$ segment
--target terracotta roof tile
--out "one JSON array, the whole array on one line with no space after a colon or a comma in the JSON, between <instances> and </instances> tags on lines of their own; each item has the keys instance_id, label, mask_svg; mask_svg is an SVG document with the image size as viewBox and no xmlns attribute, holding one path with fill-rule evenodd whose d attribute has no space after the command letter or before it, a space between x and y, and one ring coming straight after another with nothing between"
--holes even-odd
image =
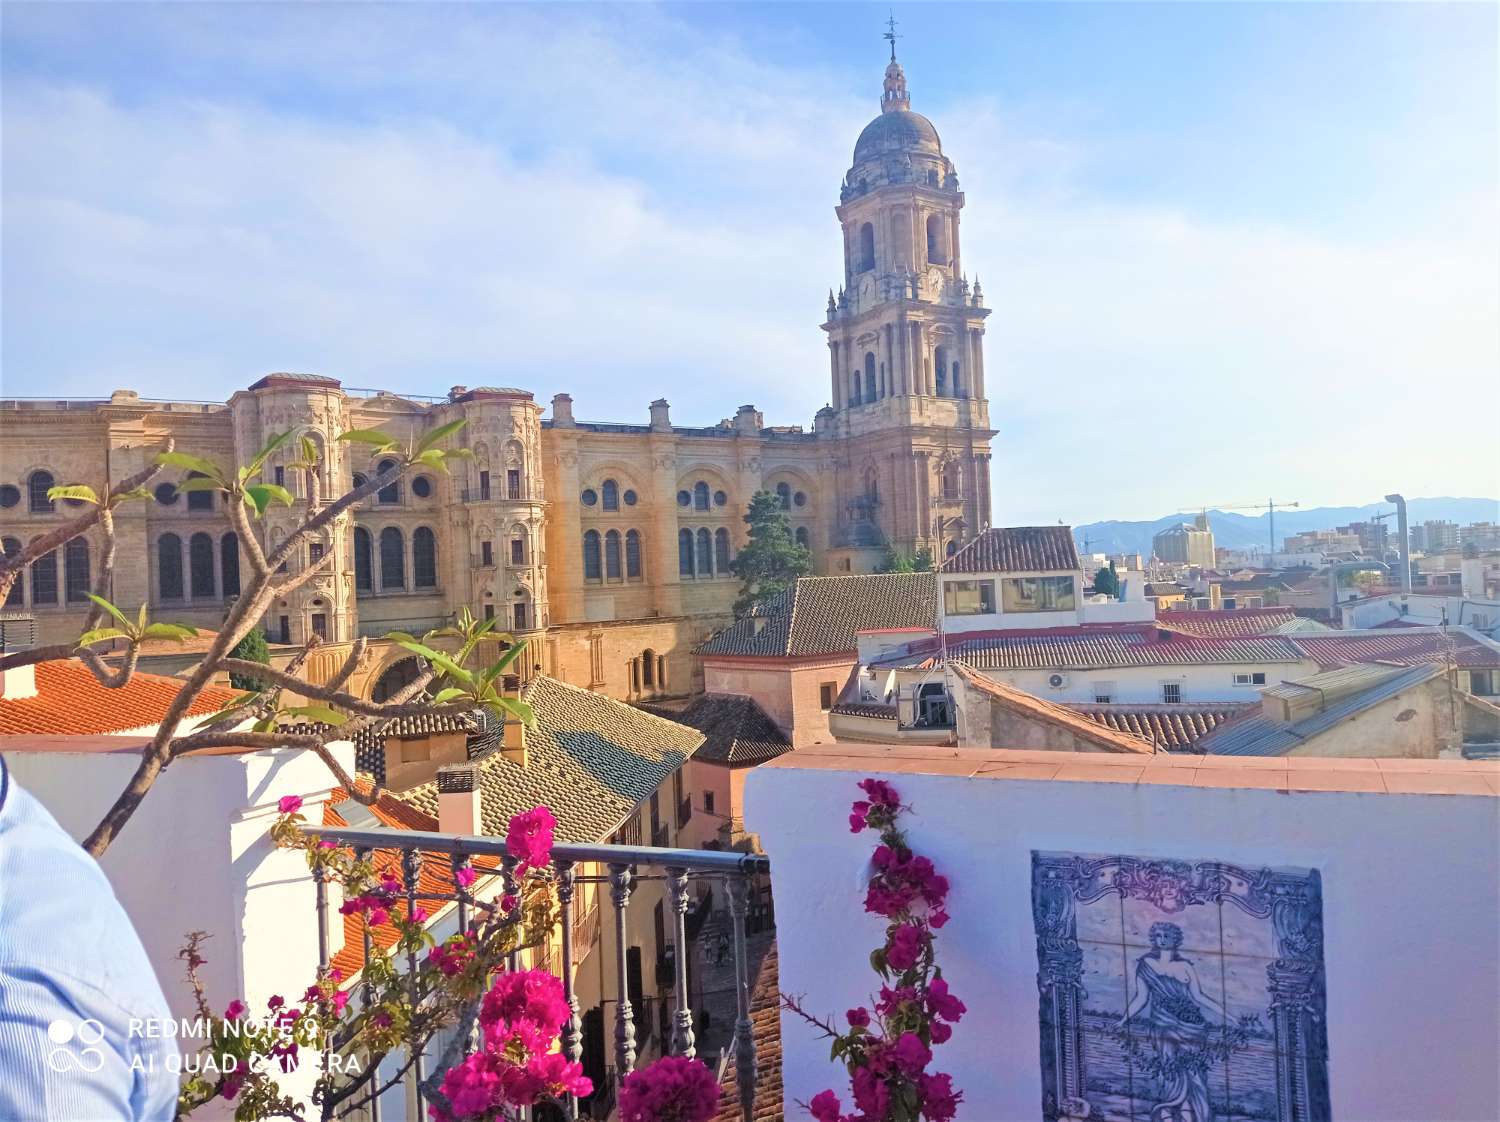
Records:
<instances>
[{"instance_id":1,"label":"terracotta roof tile","mask_svg":"<svg viewBox=\"0 0 1500 1122\"><path fill-rule=\"evenodd\" d=\"M1500 668L1500 649L1480 641L1461 631L1451 629L1445 634L1436 628L1418 629L1410 628L1397 630L1331 632L1308 636L1296 635L1287 637L1322 667L1334 667L1359 662L1386 662L1409 666L1446 659L1450 648L1457 666L1465 668Z\"/></svg>"},{"instance_id":2,"label":"terracotta roof tile","mask_svg":"<svg viewBox=\"0 0 1500 1122\"><path fill-rule=\"evenodd\" d=\"M782 1076L782 1043L780 1033L780 1000L777 947L773 939L762 959L751 987L750 1018L756 1054L757 1074L752 1122L781 1122L785 1118ZM732 1053L722 1083L722 1098L715 1122L741 1122L738 1081Z\"/></svg>"},{"instance_id":3,"label":"terracotta roof tile","mask_svg":"<svg viewBox=\"0 0 1500 1122\"><path fill-rule=\"evenodd\" d=\"M697 648L698 654L761 657L798 657L854 653L857 648L857 632L869 630L936 627L936 579L934 573L887 573L802 578L775 600L711 637Z\"/></svg>"},{"instance_id":4,"label":"terracotta roof tile","mask_svg":"<svg viewBox=\"0 0 1500 1122\"><path fill-rule=\"evenodd\" d=\"M172 677L136 672L125 686L107 690L79 660L57 660L35 664L36 696L29 698L0 698L0 735L15 734L83 735L115 733L157 725L185 684ZM202 716L223 708L240 692L210 685L205 687L189 708L189 716Z\"/></svg>"},{"instance_id":5,"label":"terracotta roof tile","mask_svg":"<svg viewBox=\"0 0 1500 1122\"><path fill-rule=\"evenodd\" d=\"M1071 528L1064 526L993 528L987 530L945 561L941 571L947 573L1021 572L1077 570L1079 565Z\"/></svg>"},{"instance_id":6,"label":"terracotta roof tile","mask_svg":"<svg viewBox=\"0 0 1500 1122\"><path fill-rule=\"evenodd\" d=\"M960 663L954 663L953 668L965 682L984 693L1002 707L1031 719L1058 726L1106 751L1150 754L1154 750L1148 741L1104 723L1098 723L1066 707L1046 701L1031 694L991 679Z\"/></svg>"},{"instance_id":7,"label":"terracotta roof tile","mask_svg":"<svg viewBox=\"0 0 1500 1122\"><path fill-rule=\"evenodd\" d=\"M1202 637L1235 637L1272 634L1279 627L1293 622L1297 617L1291 608L1269 607L1225 610L1158 610L1157 621L1161 626L1185 633Z\"/></svg>"},{"instance_id":8,"label":"terracotta roof tile","mask_svg":"<svg viewBox=\"0 0 1500 1122\"><path fill-rule=\"evenodd\" d=\"M1100 704L1069 704L1068 708L1092 721L1131 735L1170 751L1190 751L1199 740L1226 722L1260 711L1257 703L1204 706L1185 704L1164 705Z\"/></svg>"},{"instance_id":9,"label":"terracotta roof tile","mask_svg":"<svg viewBox=\"0 0 1500 1122\"><path fill-rule=\"evenodd\" d=\"M1268 663L1295 663L1306 657L1287 636L1255 636L1235 638L1201 638L1146 625L1098 625L1094 626L985 633L979 636L948 639L949 658L981 671L1003 669L1081 670L1133 666L1199 665L1242 665ZM939 661L935 648L881 661L880 665L925 670Z\"/></svg>"},{"instance_id":10,"label":"terracotta roof tile","mask_svg":"<svg viewBox=\"0 0 1500 1122\"><path fill-rule=\"evenodd\" d=\"M703 694L695 698L685 707L666 718L704 733L704 744L692 755L695 761L743 765L763 762L793 750L791 743L776 724L752 698L737 695Z\"/></svg>"}]
</instances>

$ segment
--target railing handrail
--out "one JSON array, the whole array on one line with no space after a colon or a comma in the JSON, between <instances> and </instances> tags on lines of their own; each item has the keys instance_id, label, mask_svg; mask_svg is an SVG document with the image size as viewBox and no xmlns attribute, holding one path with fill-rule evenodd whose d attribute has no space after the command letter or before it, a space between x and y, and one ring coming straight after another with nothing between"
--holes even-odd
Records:
<instances>
[{"instance_id":1,"label":"railing handrail","mask_svg":"<svg viewBox=\"0 0 1500 1122\"><path fill-rule=\"evenodd\" d=\"M592 862L611 865L653 865L690 871L741 874L769 874L770 860L763 854L659 847L569 843L559 842L552 846L553 862ZM411 849L465 856L508 857L508 848L503 838L408 830L385 827L367 828L334 827L308 824L301 827L304 833L358 849Z\"/></svg>"}]
</instances>

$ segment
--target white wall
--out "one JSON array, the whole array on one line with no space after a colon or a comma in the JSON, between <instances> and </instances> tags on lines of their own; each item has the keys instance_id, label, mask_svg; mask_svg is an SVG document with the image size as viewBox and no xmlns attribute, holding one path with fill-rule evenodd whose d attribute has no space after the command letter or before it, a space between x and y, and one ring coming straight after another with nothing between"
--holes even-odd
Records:
<instances>
[{"instance_id":1,"label":"white wall","mask_svg":"<svg viewBox=\"0 0 1500 1122\"><path fill-rule=\"evenodd\" d=\"M244 998L258 1014L271 994L299 995L314 979L318 962L313 883L301 853L276 850L266 838L282 795L301 794L308 821L318 822L333 776L311 753L285 750L183 758L165 771L100 862L141 939L175 1016L196 1016L177 953L191 930L207 930L205 980L216 1012L235 997ZM136 752L7 751L6 762L14 778L30 791L75 839L85 838L126 785L140 758ZM343 765L353 771L353 745L344 743L333 746ZM335 940L341 937L340 916L330 923Z\"/></svg>"},{"instance_id":2,"label":"white wall","mask_svg":"<svg viewBox=\"0 0 1500 1122\"><path fill-rule=\"evenodd\" d=\"M1470 796L1310 793L1134 784L975 779L898 773L890 779L914 812L908 820L912 844L952 879L951 922L938 933L938 956L946 979L970 1010L949 1042L936 1049L936 1069L951 1072L966 1098L958 1117L973 1122L1031 1122L1041 1115L1037 961L1030 897L1031 850L1169 857L1317 868L1322 872L1331 1098L1334 1118L1364 1122L1409 1122L1414 1119L1492 1120L1500 1116L1495 1057L1500 1051L1500 876L1496 847L1499 799ZM882 922L862 911L871 836L849 834L845 816L862 772L762 767L748 779L746 821L772 859L782 988L821 1015L867 1003L879 984L865 957L883 938ZM830 1085L848 1102L846 1075L828 1060L826 1044L793 1015L782 1013L785 1101L805 1100Z\"/></svg>"},{"instance_id":3,"label":"white wall","mask_svg":"<svg viewBox=\"0 0 1500 1122\"><path fill-rule=\"evenodd\" d=\"M985 676L1049 701L1061 703L1094 703L1094 683L1113 683L1112 702L1136 704L1161 703L1164 682L1178 682L1184 703L1259 702L1259 686L1235 686L1234 674L1265 673L1265 686L1305 678L1317 672L1317 665L1309 659L1298 663L1261 663L1236 665L1125 667L1089 670L980 670ZM930 672L900 671L903 698L911 694L915 681L933 679ZM1063 674L1067 684L1053 689L1049 681L1053 674Z\"/></svg>"},{"instance_id":4,"label":"white wall","mask_svg":"<svg viewBox=\"0 0 1500 1122\"><path fill-rule=\"evenodd\" d=\"M1075 626L1080 622L1078 609L1063 611L1005 613L1003 609L1003 580L1021 577L1069 576L1074 580L1075 606L1082 603L1083 577L1077 571L1050 571L1034 573L966 573L941 575L939 593L941 610L946 600L946 584L959 581L990 581L994 585L995 613L967 615L943 615L943 628L949 636L970 632L1003 629L1032 629Z\"/></svg>"}]
</instances>

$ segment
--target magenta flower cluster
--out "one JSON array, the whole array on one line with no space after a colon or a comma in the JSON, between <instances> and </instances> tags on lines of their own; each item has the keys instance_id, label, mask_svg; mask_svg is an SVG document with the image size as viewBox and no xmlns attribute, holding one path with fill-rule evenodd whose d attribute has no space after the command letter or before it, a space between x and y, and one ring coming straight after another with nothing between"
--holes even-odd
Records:
<instances>
[{"instance_id":1,"label":"magenta flower cluster","mask_svg":"<svg viewBox=\"0 0 1500 1122\"><path fill-rule=\"evenodd\" d=\"M507 1107L528 1106L567 1094L586 1095L592 1093L592 1082L582 1074L581 1064L568 1062L562 1054L551 1050L571 1012L559 980L544 970L505 972L496 976L480 1007L479 1023L482 1031L482 1047L446 1073L441 1088L451 1110L435 1104L428 1110L435 1122L450 1122L495 1118Z\"/></svg>"},{"instance_id":2,"label":"magenta flower cluster","mask_svg":"<svg viewBox=\"0 0 1500 1122\"><path fill-rule=\"evenodd\" d=\"M388 873L382 876L375 887L344 901L340 908L340 913L345 915L358 914L363 915L371 926L380 926L388 921L391 908L401 892L400 880Z\"/></svg>"},{"instance_id":3,"label":"magenta flower cluster","mask_svg":"<svg viewBox=\"0 0 1500 1122\"><path fill-rule=\"evenodd\" d=\"M518 873L523 874L530 869L543 867L549 862L557 823L549 809L543 805L532 810L515 816L510 821L506 839L508 853L520 861Z\"/></svg>"},{"instance_id":4,"label":"magenta flower cluster","mask_svg":"<svg viewBox=\"0 0 1500 1122\"><path fill-rule=\"evenodd\" d=\"M621 1122L706 1122L718 1114L721 1088L713 1073L700 1061L681 1056L664 1056L645 1068L633 1072L622 1081L619 1098Z\"/></svg>"},{"instance_id":5,"label":"magenta flower cluster","mask_svg":"<svg viewBox=\"0 0 1500 1122\"><path fill-rule=\"evenodd\" d=\"M950 884L928 858L913 853L898 823L904 810L896 790L887 782L871 778L858 784L865 797L853 803L850 816L851 832L879 831L865 902L865 910L888 920L884 944L871 957L884 982L872 1009L861 1006L847 1011L848 1031L842 1033L823 1025L834 1037L833 1055L843 1060L849 1073L853 1112L846 1113L838 1095L832 1089L821 1092L806 1104L816 1122L888 1122L919 1117L927 1122L951 1122L963 1097L948 1074L930 1071L934 1047L951 1039L952 1027L967 1012L964 1003L952 994L935 961L934 933L949 921L946 905ZM802 1012L789 998L789 1008Z\"/></svg>"}]
</instances>

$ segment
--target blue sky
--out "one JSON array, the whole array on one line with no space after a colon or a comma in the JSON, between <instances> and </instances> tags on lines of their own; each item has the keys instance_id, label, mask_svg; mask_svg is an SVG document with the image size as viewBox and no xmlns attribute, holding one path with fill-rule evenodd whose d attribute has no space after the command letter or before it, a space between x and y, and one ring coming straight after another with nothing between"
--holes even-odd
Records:
<instances>
[{"instance_id":1,"label":"blue sky","mask_svg":"<svg viewBox=\"0 0 1500 1122\"><path fill-rule=\"evenodd\" d=\"M774 423L806 423L830 395L821 314L841 258L833 205L858 130L877 112L886 8L868 5L518 6L9 5L3 29L3 393L95 396L126 385L151 396L221 399L270 369L316 371L359 385L438 395L454 384L511 384L573 395L579 419L644 420L650 399L668 396L678 423L712 423L751 401ZM896 11L914 107L934 120L965 187L964 259L991 304L986 365L995 438L995 521L1002 523L1148 516L1268 494L1305 504L1369 502L1396 488L1409 495L1500 493L1494 438L1468 407L1493 400L1500 359L1496 10L1492 5L921 5Z\"/></svg>"}]
</instances>

